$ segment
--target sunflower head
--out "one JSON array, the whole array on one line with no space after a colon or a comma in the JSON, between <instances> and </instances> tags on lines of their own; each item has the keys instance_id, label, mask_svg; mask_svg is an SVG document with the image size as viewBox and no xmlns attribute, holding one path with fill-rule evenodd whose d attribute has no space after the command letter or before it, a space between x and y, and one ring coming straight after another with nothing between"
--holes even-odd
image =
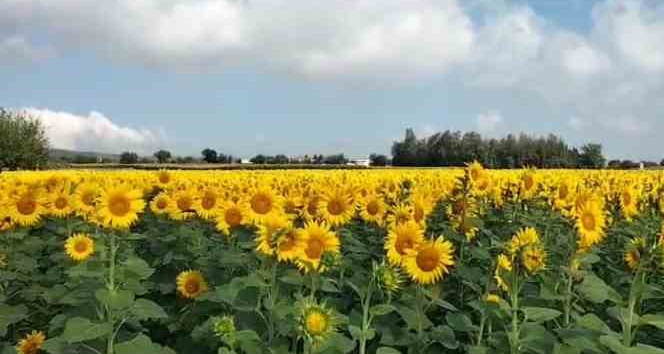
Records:
<instances>
[{"instance_id":1,"label":"sunflower head","mask_svg":"<svg viewBox=\"0 0 664 354\"><path fill-rule=\"evenodd\" d=\"M225 315L211 318L212 324L212 329L214 334L218 338L223 342L231 347L234 347L236 340L236 336L237 332L235 324L235 320L233 316L229 315Z\"/></svg>"},{"instance_id":2,"label":"sunflower head","mask_svg":"<svg viewBox=\"0 0 664 354\"><path fill-rule=\"evenodd\" d=\"M512 238L510 244L510 252L513 254L519 251L523 248L531 245L535 245L540 243L539 235L535 229L531 227L527 227L518 231Z\"/></svg>"},{"instance_id":3,"label":"sunflower head","mask_svg":"<svg viewBox=\"0 0 664 354\"><path fill-rule=\"evenodd\" d=\"M425 285L436 283L443 278L445 274L449 274L451 266L455 264L453 257L454 248L451 242L443 239L443 237L438 237L437 239L421 243L417 248L409 251L405 259L404 268L412 280L420 284Z\"/></svg>"},{"instance_id":4,"label":"sunflower head","mask_svg":"<svg viewBox=\"0 0 664 354\"><path fill-rule=\"evenodd\" d=\"M383 262L380 264L373 264L373 274L379 287L386 293L396 293L401 287L404 282L403 275L399 269Z\"/></svg>"},{"instance_id":5,"label":"sunflower head","mask_svg":"<svg viewBox=\"0 0 664 354\"><path fill-rule=\"evenodd\" d=\"M641 236L632 239L629 243L624 254L624 259L629 268L634 271L638 268L641 262L643 256L646 251L647 242L645 238Z\"/></svg>"},{"instance_id":6,"label":"sunflower head","mask_svg":"<svg viewBox=\"0 0 664 354\"><path fill-rule=\"evenodd\" d=\"M208 286L201 272L197 271L190 270L188 271L183 271L177 276L176 281L177 289L181 296L189 299L193 299L199 296L204 293L208 290Z\"/></svg>"},{"instance_id":7,"label":"sunflower head","mask_svg":"<svg viewBox=\"0 0 664 354\"><path fill-rule=\"evenodd\" d=\"M389 229L385 246L388 260L392 265L397 266L402 265L403 259L409 251L415 248L424 241L424 231L421 226L413 221L392 225Z\"/></svg>"},{"instance_id":8,"label":"sunflower head","mask_svg":"<svg viewBox=\"0 0 664 354\"><path fill-rule=\"evenodd\" d=\"M31 333L26 335L23 339L20 340L16 347L17 353L22 354L37 354L40 350L42 346L46 339L46 337L44 333L40 331L32 331Z\"/></svg>"},{"instance_id":9,"label":"sunflower head","mask_svg":"<svg viewBox=\"0 0 664 354\"><path fill-rule=\"evenodd\" d=\"M324 223L308 222L302 230L302 238L303 246L297 258L296 263L300 269L306 272L312 271L324 272L326 268L322 261L324 254L328 252L333 253L340 253L340 241L337 235L331 231L328 225Z\"/></svg>"},{"instance_id":10,"label":"sunflower head","mask_svg":"<svg viewBox=\"0 0 664 354\"><path fill-rule=\"evenodd\" d=\"M313 346L318 346L326 341L336 331L340 321L332 309L311 299L307 299L302 301L298 304L299 310L299 331Z\"/></svg>"},{"instance_id":11,"label":"sunflower head","mask_svg":"<svg viewBox=\"0 0 664 354\"><path fill-rule=\"evenodd\" d=\"M484 300L486 303L493 304L499 304L500 302L500 298L498 295L489 293L485 295Z\"/></svg>"},{"instance_id":12,"label":"sunflower head","mask_svg":"<svg viewBox=\"0 0 664 354\"><path fill-rule=\"evenodd\" d=\"M216 217L216 229L226 234L227 234L234 228L247 224L249 217L249 212L248 208L244 202L240 200L233 202L229 202L223 203Z\"/></svg>"},{"instance_id":13,"label":"sunflower head","mask_svg":"<svg viewBox=\"0 0 664 354\"><path fill-rule=\"evenodd\" d=\"M103 191L98 198L98 218L103 226L107 227L123 229L129 228L132 224L138 220L138 214L143 211L145 204L141 190L126 185L113 187Z\"/></svg>"},{"instance_id":14,"label":"sunflower head","mask_svg":"<svg viewBox=\"0 0 664 354\"><path fill-rule=\"evenodd\" d=\"M601 242L604 237L604 230L606 222L600 203L596 202L592 200L588 200L587 202L580 206L577 212L577 219L576 226L580 236L578 242L580 250L587 250L593 246Z\"/></svg>"},{"instance_id":15,"label":"sunflower head","mask_svg":"<svg viewBox=\"0 0 664 354\"><path fill-rule=\"evenodd\" d=\"M94 241L89 235L85 234L75 234L70 236L65 243L65 252L72 260L77 261L82 261L87 259L94 254Z\"/></svg>"},{"instance_id":16,"label":"sunflower head","mask_svg":"<svg viewBox=\"0 0 664 354\"><path fill-rule=\"evenodd\" d=\"M535 273L544 268L546 260L546 252L542 248L538 247L529 247L523 251L521 255L522 257L522 262L524 266L529 273Z\"/></svg>"}]
</instances>

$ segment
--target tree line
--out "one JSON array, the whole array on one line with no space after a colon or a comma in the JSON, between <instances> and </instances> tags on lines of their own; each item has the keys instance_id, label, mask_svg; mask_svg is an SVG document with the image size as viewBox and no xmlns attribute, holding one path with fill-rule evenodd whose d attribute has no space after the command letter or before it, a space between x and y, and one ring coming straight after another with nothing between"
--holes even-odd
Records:
<instances>
[{"instance_id":1,"label":"tree line","mask_svg":"<svg viewBox=\"0 0 664 354\"><path fill-rule=\"evenodd\" d=\"M516 135L511 134L499 139L494 138L486 139L476 132L445 131L436 133L427 137L418 138L412 129L407 129L403 140L394 142L392 146L392 166L461 166L470 161L478 161L490 168L520 168L524 167L551 168L601 168L605 166L606 161L600 144L589 143L577 148L569 145L561 138L552 134L545 136L534 136L523 133Z\"/></svg>"}]
</instances>

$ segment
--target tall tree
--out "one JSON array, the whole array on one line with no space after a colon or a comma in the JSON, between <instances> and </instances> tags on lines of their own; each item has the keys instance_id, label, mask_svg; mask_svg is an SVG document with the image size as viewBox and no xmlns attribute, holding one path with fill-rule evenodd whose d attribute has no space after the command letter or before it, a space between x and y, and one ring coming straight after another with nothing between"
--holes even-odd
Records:
<instances>
[{"instance_id":1,"label":"tall tree","mask_svg":"<svg viewBox=\"0 0 664 354\"><path fill-rule=\"evenodd\" d=\"M154 153L153 155L157 160L160 163L166 163L170 161L172 157L171 153L169 151L165 150L162 149Z\"/></svg>"},{"instance_id":2,"label":"tall tree","mask_svg":"<svg viewBox=\"0 0 664 354\"><path fill-rule=\"evenodd\" d=\"M8 111L0 108L0 170L5 169L15 170L20 169L34 169L44 167L48 161L49 151L49 142L43 125L41 121L24 112L18 112Z\"/></svg>"},{"instance_id":3,"label":"tall tree","mask_svg":"<svg viewBox=\"0 0 664 354\"><path fill-rule=\"evenodd\" d=\"M218 155L216 151L212 149L208 148L205 148L201 153L203 157L203 160L208 163L214 163L218 162Z\"/></svg>"},{"instance_id":4,"label":"tall tree","mask_svg":"<svg viewBox=\"0 0 664 354\"><path fill-rule=\"evenodd\" d=\"M600 144L589 143L581 147L581 152L579 158L579 163L580 167L587 168L602 168L606 165L606 160L602 152L602 145Z\"/></svg>"}]
</instances>

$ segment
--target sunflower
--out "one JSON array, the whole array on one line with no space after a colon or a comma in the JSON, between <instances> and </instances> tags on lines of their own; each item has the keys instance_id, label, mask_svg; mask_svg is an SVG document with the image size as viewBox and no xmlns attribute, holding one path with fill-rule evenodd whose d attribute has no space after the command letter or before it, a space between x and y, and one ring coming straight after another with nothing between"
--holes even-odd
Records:
<instances>
[{"instance_id":1,"label":"sunflower","mask_svg":"<svg viewBox=\"0 0 664 354\"><path fill-rule=\"evenodd\" d=\"M499 304L501 299L498 295L494 294L486 294L484 298L484 301L490 304Z\"/></svg>"},{"instance_id":2,"label":"sunflower","mask_svg":"<svg viewBox=\"0 0 664 354\"><path fill-rule=\"evenodd\" d=\"M150 209L154 214L159 215L167 214L171 204L171 199L166 193L162 192L157 194L150 203Z\"/></svg>"},{"instance_id":3,"label":"sunflower","mask_svg":"<svg viewBox=\"0 0 664 354\"><path fill-rule=\"evenodd\" d=\"M402 265L404 258L409 251L418 247L418 245L424 241L424 231L421 226L412 221L406 223L398 224L391 226L388 232L387 239L384 246L387 252L387 256L389 263L395 266Z\"/></svg>"},{"instance_id":4,"label":"sunflower","mask_svg":"<svg viewBox=\"0 0 664 354\"><path fill-rule=\"evenodd\" d=\"M530 227L526 227L518 231L512 238L510 244L510 250L512 254L516 253L521 249L527 246L539 244L539 236L537 232L534 228Z\"/></svg>"},{"instance_id":5,"label":"sunflower","mask_svg":"<svg viewBox=\"0 0 664 354\"><path fill-rule=\"evenodd\" d=\"M340 250L340 241L337 235L331 231L328 225L324 223L308 222L302 230L303 246L296 260L296 265L305 272L312 270L321 272L325 271L325 266L321 264L322 257L327 252L338 254Z\"/></svg>"},{"instance_id":6,"label":"sunflower","mask_svg":"<svg viewBox=\"0 0 664 354\"><path fill-rule=\"evenodd\" d=\"M94 240L85 234L74 234L67 239L65 243L65 249L66 253L72 260L77 261L82 261L88 259L94 252Z\"/></svg>"},{"instance_id":7,"label":"sunflower","mask_svg":"<svg viewBox=\"0 0 664 354\"><path fill-rule=\"evenodd\" d=\"M623 257L629 268L633 271L637 269L641 261L641 256L643 252L645 252L646 245L646 241L644 237L635 237L629 243Z\"/></svg>"},{"instance_id":8,"label":"sunflower","mask_svg":"<svg viewBox=\"0 0 664 354\"><path fill-rule=\"evenodd\" d=\"M545 265L546 255L545 251L541 248L537 247L528 247L522 254L522 260L523 264L529 273L534 273L542 269Z\"/></svg>"},{"instance_id":9,"label":"sunflower","mask_svg":"<svg viewBox=\"0 0 664 354\"><path fill-rule=\"evenodd\" d=\"M40 331L32 331L31 333L26 335L23 339L21 339L16 347L17 354L37 354L40 350L42 346L46 339L46 337L44 333Z\"/></svg>"},{"instance_id":10,"label":"sunflower","mask_svg":"<svg viewBox=\"0 0 664 354\"><path fill-rule=\"evenodd\" d=\"M32 226L39 222L40 218L46 212L45 202L39 190L35 188L26 188L20 190L14 195L9 198L11 198L6 207L6 212L13 222L22 226Z\"/></svg>"},{"instance_id":11,"label":"sunflower","mask_svg":"<svg viewBox=\"0 0 664 354\"><path fill-rule=\"evenodd\" d=\"M194 216L195 214L194 206L196 201L194 194L191 190L187 189L183 189L175 192L171 197L172 201L169 206L168 210L168 214L171 219L176 220L186 220Z\"/></svg>"},{"instance_id":12,"label":"sunflower","mask_svg":"<svg viewBox=\"0 0 664 354\"><path fill-rule=\"evenodd\" d=\"M175 179L171 172L170 172L166 170L161 170L156 173L156 185L164 189L166 189L172 185Z\"/></svg>"},{"instance_id":13,"label":"sunflower","mask_svg":"<svg viewBox=\"0 0 664 354\"><path fill-rule=\"evenodd\" d=\"M12 218L8 216L3 216L5 217L0 216L0 231L3 231L8 230L14 227L15 223L13 222Z\"/></svg>"},{"instance_id":14,"label":"sunflower","mask_svg":"<svg viewBox=\"0 0 664 354\"><path fill-rule=\"evenodd\" d=\"M255 240L256 244L256 252L269 256L274 255L276 242L275 240L279 235L279 233L286 229L290 225L288 220L284 215L270 214L258 223L258 229Z\"/></svg>"},{"instance_id":15,"label":"sunflower","mask_svg":"<svg viewBox=\"0 0 664 354\"><path fill-rule=\"evenodd\" d=\"M630 184L623 186L622 190L620 191L619 198L621 210L623 216L627 221L631 221L639 212L638 208L639 202L639 192L636 187Z\"/></svg>"},{"instance_id":16,"label":"sunflower","mask_svg":"<svg viewBox=\"0 0 664 354\"><path fill-rule=\"evenodd\" d=\"M468 171L468 175L473 183L478 183L476 182L480 181L486 177L486 172L481 164L477 161L473 161L473 162L467 165L466 170Z\"/></svg>"},{"instance_id":17,"label":"sunflower","mask_svg":"<svg viewBox=\"0 0 664 354\"><path fill-rule=\"evenodd\" d=\"M351 196L339 189L333 189L332 191L323 195L320 201L319 208L319 216L331 226L338 226L347 223L354 216L355 210Z\"/></svg>"},{"instance_id":18,"label":"sunflower","mask_svg":"<svg viewBox=\"0 0 664 354\"><path fill-rule=\"evenodd\" d=\"M389 213L387 219L388 224L402 224L413 220L413 206L407 203L399 203L390 208Z\"/></svg>"},{"instance_id":19,"label":"sunflower","mask_svg":"<svg viewBox=\"0 0 664 354\"><path fill-rule=\"evenodd\" d=\"M277 240L277 245L276 249L277 259L282 262L287 262L294 261L303 250L306 245L304 238L300 229L289 227L285 232L281 233Z\"/></svg>"},{"instance_id":20,"label":"sunflower","mask_svg":"<svg viewBox=\"0 0 664 354\"><path fill-rule=\"evenodd\" d=\"M261 187L254 190L251 194L248 201L249 205L250 217L252 221L257 222L271 214L280 211L281 199L271 188Z\"/></svg>"},{"instance_id":21,"label":"sunflower","mask_svg":"<svg viewBox=\"0 0 664 354\"><path fill-rule=\"evenodd\" d=\"M189 270L181 272L177 277L176 280L177 289L181 296L189 299L193 299L204 293L208 290L208 285L205 280L201 272L197 271Z\"/></svg>"},{"instance_id":22,"label":"sunflower","mask_svg":"<svg viewBox=\"0 0 664 354\"><path fill-rule=\"evenodd\" d=\"M451 242L444 240L441 235L435 240L427 241L422 243L415 249L408 252L404 262L404 268L413 281L423 285L433 284L441 280L444 275L449 273L449 268L455 264L453 257L454 248Z\"/></svg>"},{"instance_id":23,"label":"sunflower","mask_svg":"<svg viewBox=\"0 0 664 354\"><path fill-rule=\"evenodd\" d=\"M302 215L305 220L313 220L319 217L320 213L319 212L320 210L321 196L317 194L313 194L305 198L304 206L302 210Z\"/></svg>"},{"instance_id":24,"label":"sunflower","mask_svg":"<svg viewBox=\"0 0 664 354\"><path fill-rule=\"evenodd\" d=\"M49 210L50 214L56 217L65 217L69 215L73 212L75 203L71 195L63 189L55 192L51 194L48 198L48 202Z\"/></svg>"},{"instance_id":25,"label":"sunflower","mask_svg":"<svg viewBox=\"0 0 664 354\"><path fill-rule=\"evenodd\" d=\"M227 234L234 228L244 225L248 222L249 214L248 207L245 202L239 200L236 202L226 202L221 205L219 213L216 219L216 229Z\"/></svg>"},{"instance_id":26,"label":"sunflower","mask_svg":"<svg viewBox=\"0 0 664 354\"><path fill-rule=\"evenodd\" d=\"M298 323L298 328L301 335L306 338L314 346L318 346L325 342L331 335L335 333L340 321L331 308L328 307L324 304L319 304L314 300L307 298L296 305L299 309Z\"/></svg>"},{"instance_id":27,"label":"sunflower","mask_svg":"<svg viewBox=\"0 0 664 354\"><path fill-rule=\"evenodd\" d=\"M195 211L200 217L204 219L211 220L215 218L218 211L220 199L220 195L212 188L207 188L202 191L199 195L194 206Z\"/></svg>"},{"instance_id":28,"label":"sunflower","mask_svg":"<svg viewBox=\"0 0 664 354\"><path fill-rule=\"evenodd\" d=\"M580 238L578 242L580 250L586 250L600 242L604 236L605 218L603 214L603 211L599 203L592 200L590 200L583 205L577 212L577 218L576 227L580 234Z\"/></svg>"},{"instance_id":29,"label":"sunflower","mask_svg":"<svg viewBox=\"0 0 664 354\"><path fill-rule=\"evenodd\" d=\"M380 225L382 225L384 221L384 217L386 212L386 205L380 196L376 194L371 194L361 199L358 204L359 208L360 215L363 220Z\"/></svg>"},{"instance_id":30,"label":"sunflower","mask_svg":"<svg viewBox=\"0 0 664 354\"><path fill-rule=\"evenodd\" d=\"M95 211L95 202L100 192L100 189L98 185L94 183L87 182L78 185L75 190L74 196L74 201L76 212L80 215L87 216Z\"/></svg>"},{"instance_id":31,"label":"sunflower","mask_svg":"<svg viewBox=\"0 0 664 354\"><path fill-rule=\"evenodd\" d=\"M399 268L386 264L384 261L380 264L374 263L373 268L373 274L376 280L378 285L384 292L389 293L394 293L398 291L401 287L404 281L402 273Z\"/></svg>"},{"instance_id":32,"label":"sunflower","mask_svg":"<svg viewBox=\"0 0 664 354\"><path fill-rule=\"evenodd\" d=\"M510 259L504 254L500 254L497 259L497 266L500 270L509 271L507 272L512 271L512 263Z\"/></svg>"},{"instance_id":33,"label":"sunflower","mask_svg":"<svg viewBox=\"0 0 664 354\"><path fill-rule=\"evenodd\" d=\"M97 209L98 218L103 226L107 227L125 229L129 228L138 218L138 213L142 212L145 207L145 202L142 198L142 194L140 190L131 187L127 185L117 185L101 192L97 202L98 210Z\"/></svg>"},{"instance_id":34,"label":"sunflower","mask_svg":"<svg viewBox=\"0 0 664 354\"><path fill-rule=\"evenodd\" d=\"M533 198L536 194L538 190L539 186L538 176L534 170L527 170L521 175L520 186L520 195L523 200L528 200Z\"/></svg>"}]
</instances>

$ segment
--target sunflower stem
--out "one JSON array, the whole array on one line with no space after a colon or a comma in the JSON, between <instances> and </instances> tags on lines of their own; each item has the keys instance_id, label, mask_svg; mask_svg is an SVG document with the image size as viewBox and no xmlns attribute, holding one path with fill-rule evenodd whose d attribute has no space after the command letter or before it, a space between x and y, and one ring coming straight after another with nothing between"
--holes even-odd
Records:
<instances>
[{"instance_id":1,"label":"sunflower stem","mask_svg":"<svg viewBox=\"0 0 664 354\"><path fill-rule=\"evenodd\" d=\"M366 354L366 344L368 339L366 335L371 325L372 318L370 315L370 311L372 292L374 281L373 276L367 289L367 293L365 297L362 302L363 311L362 330L359 341L359 354Z\"/></svg>"}]
</instances>

